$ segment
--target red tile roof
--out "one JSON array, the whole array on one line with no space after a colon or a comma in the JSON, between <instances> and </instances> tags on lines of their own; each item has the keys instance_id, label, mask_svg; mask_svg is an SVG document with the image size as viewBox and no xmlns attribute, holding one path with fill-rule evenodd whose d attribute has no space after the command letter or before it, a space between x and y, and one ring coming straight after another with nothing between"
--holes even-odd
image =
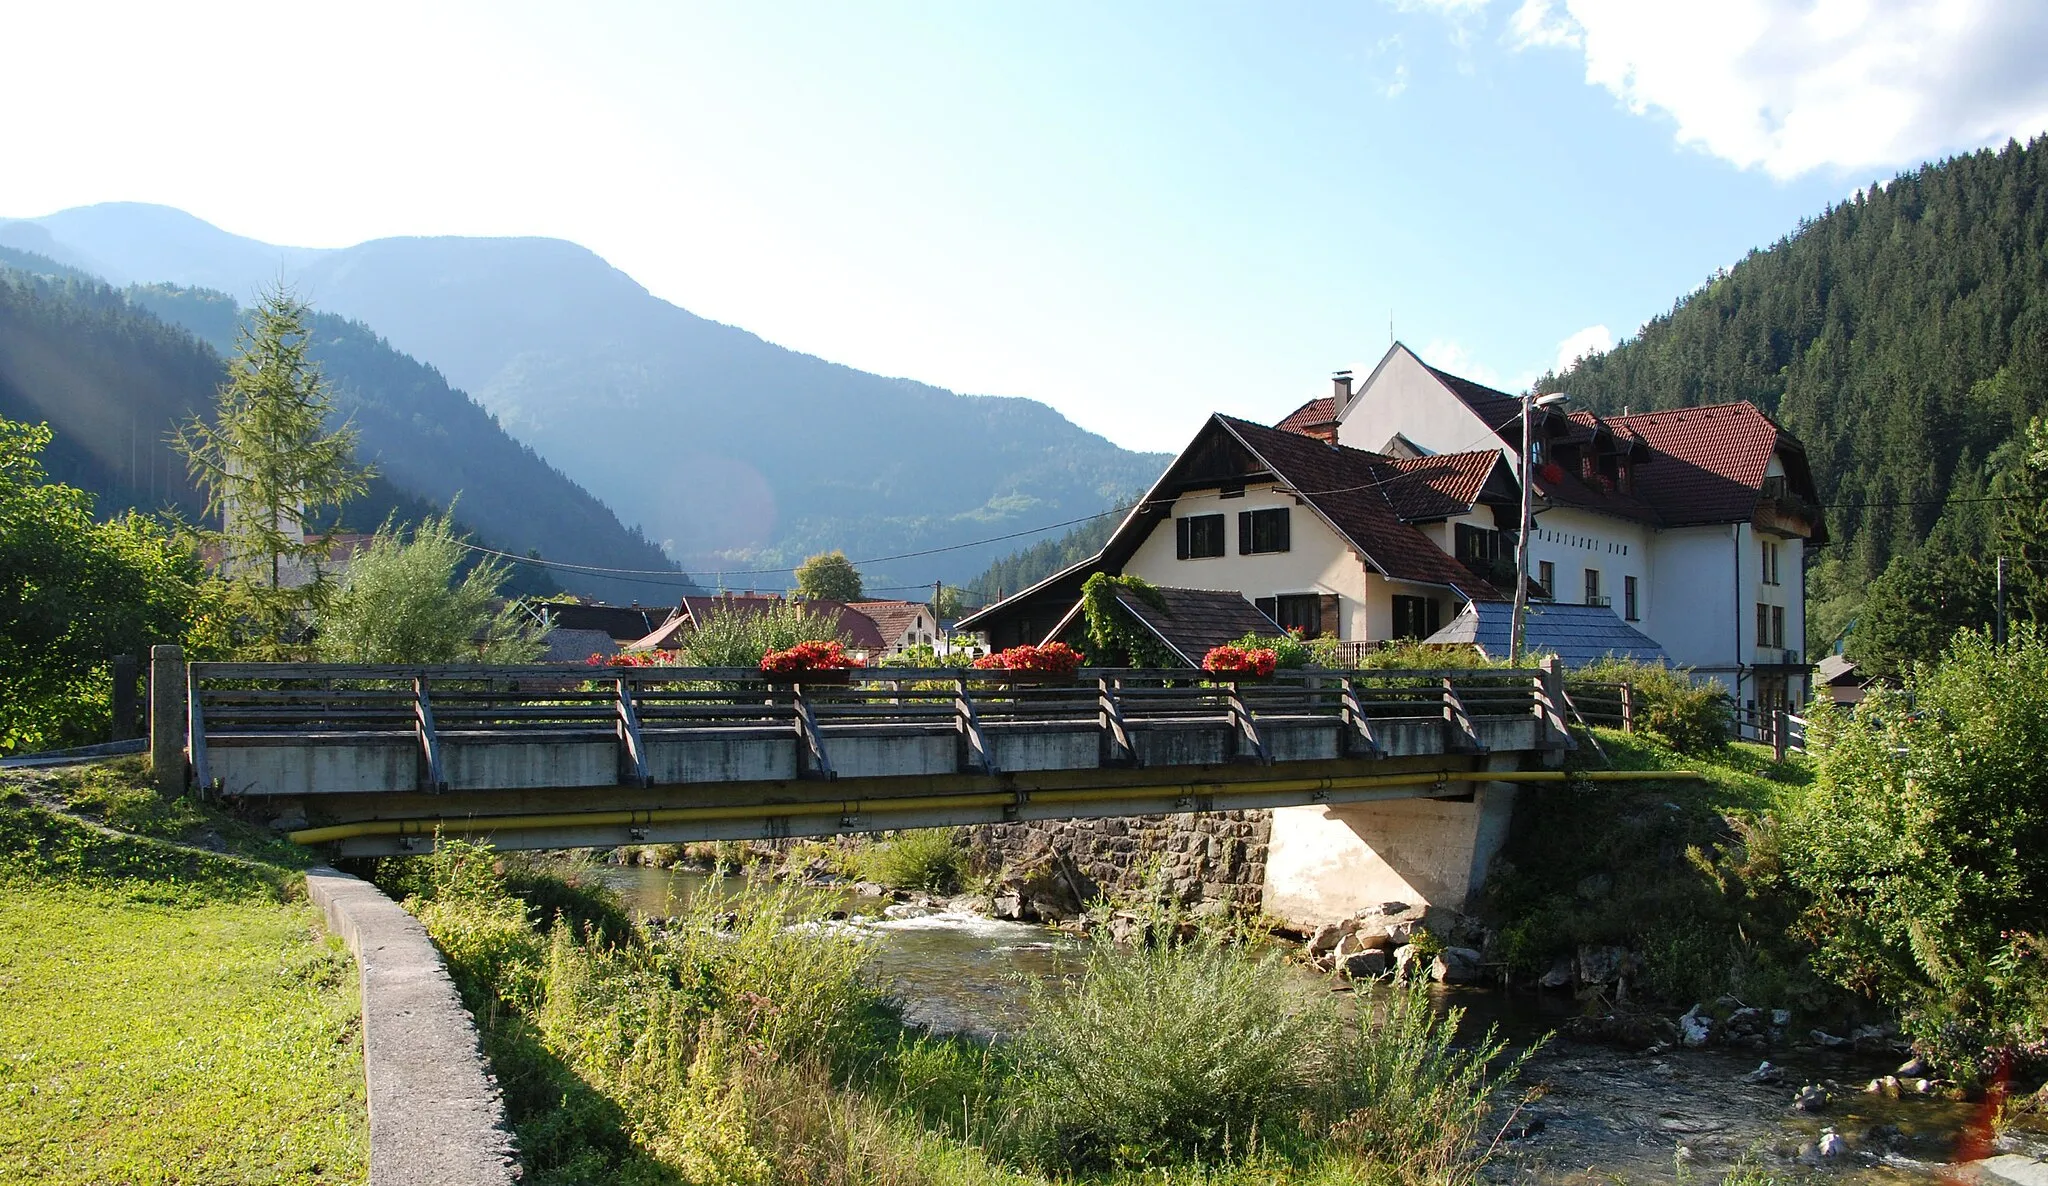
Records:
<instances>
[{"instance_id":1,"label":"red tile roof","mask_svg":"<svg viewBox=\"0 0 2048 1186\"><path fill-rule=\"evenodd\" d=\"M850 603L848 607L872 619L886 646L894 646L910 632L921 614L928 614L930 607L923 603L900 600L877 600Z\"/></svg>"},{"instance_id":2,"label":"red tile roof","mask_svg":"<svg viewBox=\"0 0 2048 1186\"><path fill-rule=\"evenodd\" d=\"M1397 459L1379 463L1382 470L1393 470L1407 480L1391 481L1381 488L1402 518L1411 521L1443 517L1464 513L1476 503L1489 477L1505 463L1497 448L1462 453L1433 455L1410 459Z\"/></svg>"},{"instance_id":3,"label":"red tile roof","mask_svg":"<svg viewBox=\"0 0 2048 1186\"><path fill-rule=\"evenodd\" d=\"M1276 429L1327 439L1327 432L1336 426L1334 397L1323 397L1308 401L1275 425Z\"/></svg>"},{"instance_id":4,"label":"red tile roof","mask_svg":"<svg viewBox=\"0 0 2048 1186\"><path fill-rule=\"evenodd\" d=\"M1618 416L1608 423L1642 437L1656 454L1654 460L1635 471L1637 489L1666 526L1749 520L1753 515L1770 459L1783 443L1798 447L1769 417L1747 401Z\"/></svg>"}]
</instances>

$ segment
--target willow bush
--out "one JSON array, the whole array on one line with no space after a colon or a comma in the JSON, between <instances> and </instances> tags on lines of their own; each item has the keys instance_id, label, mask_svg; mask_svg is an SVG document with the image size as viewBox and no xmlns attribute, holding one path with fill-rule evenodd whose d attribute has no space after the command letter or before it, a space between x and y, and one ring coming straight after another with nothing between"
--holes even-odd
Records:
<instances>
[{"instance_id":1,"label":"willow bush","mask_svg":"<svg viewBox=\"0 0 2048 1186\"><path fill-rule=\"evenodd\" d=\"M2048 846L2048 635L2032 624L2018 624L2004 647L1978 632L1960 633L1938 662L1914 666L1904 691L1876 690L1851 713L1820 708L1811 718L1808 746L1817 763L1817 782L1789 823L1784 858L1793 881L1813 898L1802 927L1818 945L1815 966L1837 983L1898 1009L1922 1050L1957 1071L1993 1071L2001 1064L2048 1061Z\"/></svg>"}]
</instances>

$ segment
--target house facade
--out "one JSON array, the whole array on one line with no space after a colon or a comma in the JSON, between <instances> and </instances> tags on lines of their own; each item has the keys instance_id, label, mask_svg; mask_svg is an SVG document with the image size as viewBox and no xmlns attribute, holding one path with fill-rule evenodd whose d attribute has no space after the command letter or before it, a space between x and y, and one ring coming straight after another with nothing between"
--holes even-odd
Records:
<instances>
[{"instance_id":1,"label":"house facade","mask_svg":"<svg viewBox=\"0 0 2048 1186\"><path fill-rule=\"evenodd\" d=\"M883 644L878 658L895 657L911 647L922 646L937 647L941 640L939 623L929 604L900 600L873 600L848 603L848 608L867 617L875 623Z\"/></svg>"},{"instance_id":2,"label":"house facade","mask_svg":"<svg viewBox=\"0 0 2048 1186\"><path fill-rule=\"evenodd\" d=\"M1397 343L1361 385L1340 375L1330 397L1311 401L1274 427L1215 414L1119 526L1100 553L962 621L963 628L985 631L996 649L1043 640L1070 626L1082 583L1095 572L1135 574L1164 589L1237 592L1278 627L1363 643L1402 639L1459 641L1454 619L1512 599L1520 501L1520 399L1435 369ZM1604 418L1582 411L1538 411L1532 418L1532 597L1612 614L1615 638L1643 641L1728 688L1737 702L1772 706L1803 702L1809 687L1803 656L1805 552L1826 540L1804 449L1751 404L1737 403Z\"/></svg>"},{"instance_id":3,"label":"house facade","mask_svg":"<svg viewBox=\"0 0 2048 1186\"><path fill-rule=\"evenodd\" d=\"M1738 703L1771 707L1802 703L1811 689L1804 654L1804 574L1807 549L1825 543L1826 533L1804 448L1753 405L1742 401L1607 418L1580 410L1536 409L1530 442L1532 502L1531 575L1542 597L1558 602L1609 606L1625 622L1657 641L1675 662L1723 684ZM1520 399L1431 367L1397 343L1354 393L1343 381L1331 398L1337 441L1352 447L1427 454L1491 447L1517 472L1520 467Z\"/></svg>"}]
</instances>

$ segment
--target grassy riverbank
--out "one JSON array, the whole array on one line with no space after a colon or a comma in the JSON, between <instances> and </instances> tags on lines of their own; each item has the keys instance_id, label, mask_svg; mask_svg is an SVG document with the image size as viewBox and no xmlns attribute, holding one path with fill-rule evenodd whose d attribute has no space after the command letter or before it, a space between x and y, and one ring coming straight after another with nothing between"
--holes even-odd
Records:
<instances>
[{"instance_id":1,"label":"grassy riverbank","mask_svg":"<svg viewBox=\"0 0 2048 1186\"><path fill-rule=\"evenodd\" d=\"M754 883L698 895L685 915L656 932L630 927L604 892L555 880L487 850L454 845L433 857L384 864L378 878L407 900L437 939L480 1022L515 1123L530 1182L553 1184L612 1182L830 1186L1085 1182L1463 1183L1474 1180L1504 1084L1495 1046L1461 1050L1421 996L1399 998L1368 1025L1343 1021L1283 967L1236 943L1092 949L1068 992L1042 996L1019 1040L992 1048L908 1031L860 971L866 952L859 932L821 921L828 902L790 884Z\"/></svg>"},{"instance_id":2,"label":"grassy riverbank","mask_svg":"<svg viewBox=\"0 0 2048 1186\"><path fill-rule=\"evenodd\" d=\"M163 804L142 787L138 764L49 773L9 772L0 783L0 1180L46 1183L358 1183L366 1176L367 1137L353 960L320 929L318 915L295 890L306 854L185 803Z\"/></svg>"},{"instance_id":3,"label":"grassy riverbank","mask_svg":"<svg viewBox=\"0 0 2048 1186\"><path fill-rule=\"evenodd\" d=\"M1481 908L1500 931L1494 954L1518 978L1532 979L1582 947L1615 946L1634 952L1641 964L1633 980L1638 999L1685 1006L1729 993L1759 1006L1817 1007L1837 1000L1809 969L1809 949L1790 934L1802 902L1784 878L1780 858L1781 823L1803 798L1815 775L1801 754L1776 763L1768 747L1738 742L1701 754L1680 754L1649 736L1600 729L1598 737L1618 770L1695 770L1702 779L1527 788L1518 806L1516 824Z\"/></svg>"}]
</instances>

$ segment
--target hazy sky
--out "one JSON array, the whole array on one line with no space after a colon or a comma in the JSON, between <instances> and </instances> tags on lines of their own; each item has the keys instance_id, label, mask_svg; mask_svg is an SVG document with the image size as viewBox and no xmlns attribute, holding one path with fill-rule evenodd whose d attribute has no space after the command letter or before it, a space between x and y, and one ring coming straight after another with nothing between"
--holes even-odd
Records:
<instances>
[{"instance_id":1,"label":"hazy sky","mask_svg":"<svg viewBox=\"0 0 2048 1186\"><path fill-rule=\"evenodd\" d=\"M330 247L393 234L552 235L586 244L669 301L829 359L970 392L1034 396L1129 447L1176 449L1210 409L1271 420L1326 387L1329 371L1376 361L1392 330L1434 363L1512 388L1580 349L1624 336L1710 275L1870 182L1945 154L2048 129L2048 4L2032 0L1737 0L1649 5L1632 0L1403 0L1341 4L436 4L424 3L117 5L0 0L7 61L0 86L0 215L31 216L109 199L161 202L268 242Z\"/></svg>"}]
</instances>

